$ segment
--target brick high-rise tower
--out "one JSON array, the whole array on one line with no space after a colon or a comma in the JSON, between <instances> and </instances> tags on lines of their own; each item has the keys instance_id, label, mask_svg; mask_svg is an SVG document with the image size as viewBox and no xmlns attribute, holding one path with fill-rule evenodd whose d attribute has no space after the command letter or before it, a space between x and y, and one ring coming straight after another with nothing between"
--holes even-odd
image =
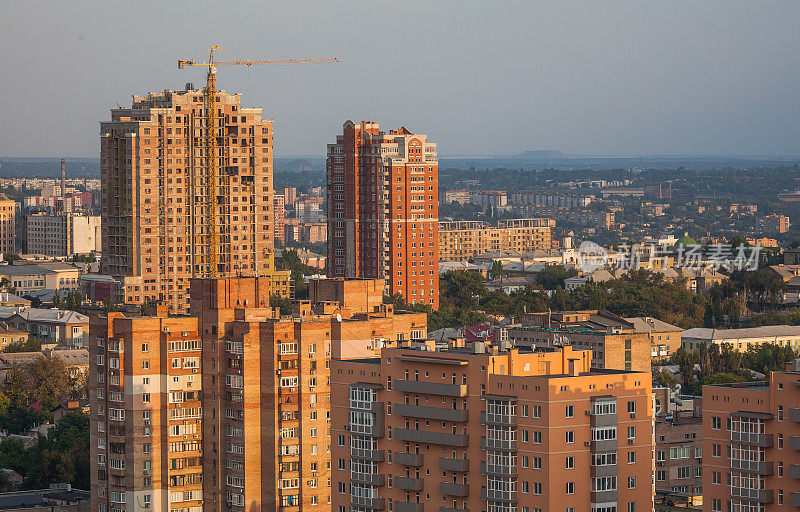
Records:
<instances>
[{"instance_id":1,"label":"brick high-rise tower","mask_svg":"<svg viewBox=\"0 0 800 512\"><path fill-rule=\"evenodd\" d=\"M385 134L375 122L354 123L348 120L334 143L327 146L327 185L328 257L329 275L336 277L386 279L386 294L400 294L410 303L428 304L437 309L439 304L438 259L438 163L436 144L428 141L426 135L413 133L403 127Z\"/></svg>"},{"instance_id":2,"label":"brick high-rise tower","mask_svg":"<svg viewBox=\"0 0 800 512\"><path fill-rule=\"evenodd\" d=\"M131 108L112 108L110 121L101 123L102 226L102 272L117 277L122 285L120 302L141 303L153 300L166 302L172 311L180 312L188 310L188 286L190 277L210 277L208 238L211 222L206 165L206 115L203 92L188 87L186 91L166 91L133 98ZM272 121L262 118L261 108L244 108L240 96L220 91L217 95L217 190L218 276L266 276L274 273L273 248L273 200Z\"/></svg>"}]
</instances>

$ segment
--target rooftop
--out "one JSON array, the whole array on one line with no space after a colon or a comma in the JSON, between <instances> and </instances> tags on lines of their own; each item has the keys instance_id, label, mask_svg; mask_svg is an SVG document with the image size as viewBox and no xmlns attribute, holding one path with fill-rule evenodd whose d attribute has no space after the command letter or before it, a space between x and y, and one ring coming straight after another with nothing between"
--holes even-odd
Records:
<instances>
[{"instance_id":1,"label":"rooftop","mask_svg":"<svg viewBox=\"0 0 800 512\"><path fill-rule=\"evenodd\" d=\"M736 339L790 337L800 336L800 326L779 325L748 328L730 329L698 328L689 329L682 332L682 337L711 341Z\"/></svg>"}]
</instances>

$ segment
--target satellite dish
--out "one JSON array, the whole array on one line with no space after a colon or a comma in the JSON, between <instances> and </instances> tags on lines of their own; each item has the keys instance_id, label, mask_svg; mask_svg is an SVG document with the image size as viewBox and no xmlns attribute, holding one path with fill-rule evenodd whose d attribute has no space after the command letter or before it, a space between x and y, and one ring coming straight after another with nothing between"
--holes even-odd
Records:
<instances>
[{"instance_id":1,"label":"satellite dish","mask_svg":"<svg viewBox=\"0 0 800 512\"><path fill-rule=\"evenodd\" d=\"M336 319L338 322L342 322L342 317L340 313L337 313L336 315Z\"/></svg>"}]
</instances>

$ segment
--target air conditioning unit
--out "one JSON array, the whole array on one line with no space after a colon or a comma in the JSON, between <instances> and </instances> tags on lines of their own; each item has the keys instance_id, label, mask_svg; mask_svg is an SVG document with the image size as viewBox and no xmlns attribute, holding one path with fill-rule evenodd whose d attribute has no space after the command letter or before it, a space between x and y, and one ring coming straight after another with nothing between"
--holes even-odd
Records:
<instances>
[{"instance_id":1,"label":"air conditioning unit","mask_svg":"<svg viewBox=\"0 0 800 512\"><path fill-rule=\"evenodd\" d=\"M628 444L632 444L630 445L634 444L635 440L633 439L628 439Z\"/></svg>"},{"instance_id":2,"label":"air conditioning unit","mask_svg":"<svg viewBox=\"0 0 800 512\"><path fill-rule=\"evenodd\" d=\"M591 445L591 441L586 441L585 443L585 447L586 445L587 447Z\"/></svg>"},{"instance_id":3,"label":"air conditioning unit","mask_svg":"<svg viewBox=\"0 0 800 512\"><path fill-rule=\"evenodd\" d=\"M150 473L150 471L148 470L143 470L143 475L149 475Z\"/></svg>"},{"instance_id":4,"label":"air conditioning unit","mask_svg":"<svg viewBox=\"0 0 800 512\"><path fill-rule=\"evenodd\" d=\"M591 410L585 410L585 415L591 415Z\"/></svg>"},{"instance_id":5,"label":"air conditioning unit","mask_svg":"<svg viewBox=\"0 0 800 512\"><path fill-rule=\"evenodd\" d=\"M636 414L635 412L631 412L630 415L631 418L636 418Z\"/></svg>"}]
</instances>

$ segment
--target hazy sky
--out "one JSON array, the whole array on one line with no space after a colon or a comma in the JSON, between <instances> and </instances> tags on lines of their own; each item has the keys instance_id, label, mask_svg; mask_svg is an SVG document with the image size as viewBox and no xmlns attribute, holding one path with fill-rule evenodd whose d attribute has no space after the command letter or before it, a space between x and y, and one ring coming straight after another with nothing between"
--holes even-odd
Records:
<instances>
[{"instance_id":1,"label":"hazy sky","mask_svg":"<svg viewBox=\"0 0 800 512\"><path fill-rule=\"evenodd\" d=\"M375 120L388 129L402 125L427 134L439 144L440 154L509 154L531 149L557 149L568 153L613 155L676 154L800 155L800 1L650 1L637 0L553 1L295 1L27 1L0 0L0 156L97 156L99 124L117 102L130 107L130 95L205 83L203 68L177 69L176 59L192 57L212 42L226 48L300 57L338 57L342 63L219 68L218 88L241 92L247 106L260 106L276 122L276 155L324 155L326 142L333 141L345 120Z\"/></svg>"}]
</instances>

